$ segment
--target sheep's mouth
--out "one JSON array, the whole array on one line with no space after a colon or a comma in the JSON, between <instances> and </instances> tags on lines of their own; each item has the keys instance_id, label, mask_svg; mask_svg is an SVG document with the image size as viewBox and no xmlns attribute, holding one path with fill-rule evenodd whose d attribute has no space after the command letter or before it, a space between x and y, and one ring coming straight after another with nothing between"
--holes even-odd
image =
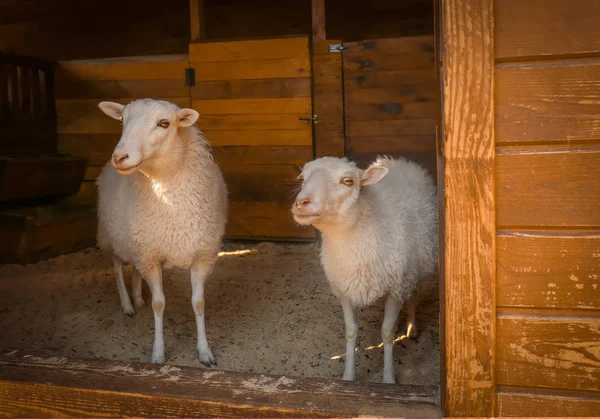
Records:
<instances>
[{"instance_id":1,"label":"sheep's mouth","mask_svg":"<svg viewBox=\"0 0 600 419\"><path fill-rule=\"evenodd\" d=\"M144 162L142 161L137 164L126 168L119 168L115 167L115 168L119 174L124 175L129 175L136 171L141 165Z\"/></svg>"},{"instance_id":2,"label":"sheep's mouth","mask_svg":"<svg viewBox=\"0 0 600 419\"><path fill-rule=\"evenodd\" d=\"M295 220L298 224L305 225L309 225L321 217L321 213L294 213L293 216Z\"/></svg>"}]
</instances>

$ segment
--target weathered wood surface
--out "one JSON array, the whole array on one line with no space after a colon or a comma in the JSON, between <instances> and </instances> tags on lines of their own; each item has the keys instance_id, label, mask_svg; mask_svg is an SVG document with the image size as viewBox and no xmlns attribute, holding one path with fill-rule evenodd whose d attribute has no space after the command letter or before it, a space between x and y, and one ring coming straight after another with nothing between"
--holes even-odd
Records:
<instances>
[{"instance_id":1,"label":"weathered wood surface","mask_svg":"<svg viewBox=\"0 0 600 419\"><path fill-rule=\"evenodd\" d=\"M312 0L311 3L312 30L312 41L322 41L326 39L326 17L325 0Z\"/></svg>"},{"instance_id":2,"label":"weathered wood surface","mask_svg":"<svg viewBox=\"0 0 600 419\"><path fill-rule=\"evenodd\" d=\"M502 59L510 59L536 57L558 56L600 53L600 35L597 24L597 18L600 14L600 3L595 0L579 0L575 3L570 4L562 0L498 0L495 4L496 48L496 57Z\"/></svg>"},{"instance_id":3,"label":"weathered wood surface","mask_svg":"<svg viewBox=\"0 0 600 419\"><path fill-rule=\"evenodd\" d=\"M234 99L210 100L199 99L192 101L192 105L200 114L204 115L257 114L291 114L303 116L310 116L311 108L311 101L310 97L295 97L291 98L274 98Z\"/></svg>"},{"instance_id":4,"label":"weathered wood surface","mask_svg":"<svg viewBox=\"0 0 600 419\"><path fill-rule=\"evenodd\" d=\"M340 157L345 156L344 108L342 72L342 55L328 52L328 44L340 44L342 40L324 40L313 42L312 58L313 72L313 102L314 112L318 115L319 121L314 127L315 157L329 156Z\"/></svg>"},{"instance_id":5,"label":"weathered wood surface","mask_svg":"<svg viewBox=\"0 0 600 419\"><path fill-rule=\"evenodd\" d=\"M443 51L444 150L445 252L445 296L445 363L446 369L445 408L447 416L492 416L496 413L495 400L495 281L496 275L495 208L494 74L493 4L491 0L465 0L459 1L441 0Z\"/></svg>"},{"instance_id":6,"label":"weathered wood surface","mask_svg":"<svg viewBox=\"0 0 600 419\"><path fill-rule=\"evenodd\" d=\"M497 239L497 306L502 307L521 307L571 309L600 309L600 231L536 231L499 231Z\"/></svg>"},{"instance_id":7,"label":"weathered wood surface","mask_svg":"<svg viewBox=\"0 0 600 419\"><path fill-rule=\"evenodd\" d=\"M243 99L266 98L285 98L306 97L310 97L311 81L309 78L280 78L276 79L227 80L198 82L191 88L192 99L214 100L217 99Z\"/></svg>"},{"instance_id":8,"label":"weathered wood surface","mask_svg":"<svg viewBox=\"0 0 600 419\"><path fill-rule=\"evenodd\" d=\"M600 391L600 318L596 311L592 317L584 317L580 315L562 315L552 316L552 312L547 312L547 317L532 317L520 314L512 314L510 311L499 315L497 330L497 357L496 361L497 383L501 385L572 390Z\"/></svg>"},{"instance_id":9,"label":"weathered wood surface","mask_svg":"<svg viewBox=\"0 0 600 419\"><path fill-rule=\"evenodd\" d=\"M132 57L108 59L69 61L63 61L59 63L57 74L58 84L62 78L80 80L112 81L119 80L170 80L175 79L184 80L184 72L188 65L188 55L164 55L162 56L138 57Z\"/></svg>"},{"instance_id":10,"label":"weathered wood surface","mask_svg":"<svg viewBox=\"0 0 600 419\"><path fill-rule=\"evenodd\" d=\"M497 144L505 144L529 142L534 143L565 143L569 141L587 141L600 139L600 62L597 57L588 59L556 61L549 63L519 63L502 65L496 72L497 105L496 110Z\"/></svg>"},{"instance_id":11,"label":"weathered wood surface","mask_svg":"<svg viewBox=\"0 0 600 419\"><path fill-rule=\"evenodd\" d=\"M63 204L50 205L16 210L6 210L0 211L0 235L2 239L0 243L0 263L34 263L40 260L75 251L92 246L96 243L96 225L97 219L94 206L69 205Z\"/></svg>"},{"instance_id":12,"label":"weathered wood surface","mask_svg":"<svg viewBox=\"0 0 600 419\"><path fill-rule=\"evenodd\" d=\"M433 387L405 386L394 386L372 383L345 382L336 380L296 378L181 367L97 360L31 356L27 357L21 351L10 355L4 354L0 359L0 412L10 416L89 416L130 417L151 416L168 417L353 417L364 415L383 417L440 418L436 405L437 389Z\"/></svg>"},{"instance_id":13,"label":"weathered wood surface","mask_svg":"<svg viewBox=\"0 0 600 419\"><path fill-rule=\"evenodd\" d=\"M204 5L204 0L190 0L189 3L190 29L190 37L191 41L198 41L206 36L205 14Z\"/></svg>"},{"instance_id":14,"label":"weathered wood surface","mask_svg":"<svg viewBox=\"0 0 600 419\"><path fill-rule=\"evenodd\" d=\"M496 167L497 183L497 223L499 227L507 226L516 227L539 226L562 226L579 227L600 226L600 148L596 146L583 146L579 147L510 149L498 154Z\"/></svg>"},{"instance_id":15,"label":"weathered wood surface","mask_svg":"<svg viewBox=\"0 0 600 419\"><path fill-rule=\"evenodd\" d=\"M594 394L582 395L574 395L534 393L524 388L521 393L507 392L499 391L497 395L498 405L498 416L512 417L524 415L529 415L533 412L540 417L596 417L600 411L600 397Z\"/></svg>"},{"instance_id":16,"label":"weathered wood surface","mask_svg":"<svg viewBox=\"0 0 600 419\"><path fill-rule=\"evenodd\" d=\"M0 155L0 202L4 202L51 197L56 197L72 195L77 193L85 171L86 160L68 155L24 155L18 156Z\"/></svg>"},{"instance_id":17,"label":"weathered wood surface","mask_svg":"<svg viewBox=\"0 0 600 419\"><path fill-rule=\"evenodd\" d=\"M190 58L193 63L207 62L250 61L274 59L304 58L308 57L308 39L305 37L297 37L295 38L285 38L262 40L242 40L218 42L211 42L193 43L189 45Z\"/></svg>"}]
</instances>

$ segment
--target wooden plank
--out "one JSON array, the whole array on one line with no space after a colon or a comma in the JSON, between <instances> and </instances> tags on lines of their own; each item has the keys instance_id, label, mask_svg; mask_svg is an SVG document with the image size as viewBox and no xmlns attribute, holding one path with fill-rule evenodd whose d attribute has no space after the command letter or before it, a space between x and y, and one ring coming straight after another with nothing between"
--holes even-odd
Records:
<instances>
[{"instance_id":1,"label":"wooden plank","mask_svg":"<svg viewBox=\"0 0 600 419\"><path fill-rule=\"evenodd\" d=\"M313 51L323 51L323 55L313 56L313 81L314 85L313 100L314 113L319 116L319 122L314 125L314 140L316 157L327 156L343 157L345 153L344 108L343 85L342 74L343 70L341 54L331 54L326 52L328 44L342 42L338 40L313 41Z\"/></svg>"},{"instance_id":2,"label":"wooden plank","mask_svg":"<svg viewBox=\"0 0 600 419\"><path fill-rule=\"evenodd\" d=\"M444 265L445 349L446 385L443 389L447 416L494 416L496 412L494 366L495 350L495 229L494 171L495 161L494 115L494 75L493 0L441 0L443 81L444 185L445 214L444 219Z\"/></svg>"},{"instance_id":3,"label":"wooden plank","mask_svg":"<svg viewBox=\"0 0 600 419\"><path fill-rule=\"evenodd\" d=\"M187 56L176 55L178 56L162 56L163 61L158 61L158 57L149 57L150 61L141 57L133 57L130 59L114 59L79 61L63 61L58 64L57 71L57 81L62 78L80 80L96 80L100 81L127 80L166 80L173 79L184 80L184 74L185 70L188 66L188 60Z\"/></svg>"},{"instance_id":4,"label":"wooden plank","mask_svg":"<svg viewBox=\"0 0 600 419\"><path fill-rule=\"evenodd\" d=\"M551 316L551 310L547 319L541 316L531 317L519 315L503 314L498 318L496 347L497 355L496 363L497 383L502 385L573 390L600 391L600 383L597 379L600 375L600 318L567 316L563 317Z\"/></svg>"},{"instance_id":5,"label":"wooden plank","mask_svg":"<svg viewBox=\"0 0 600 419\"><path fill-rule=\"evenodd\" d=\"M347 136L357 136L361 137L370 136L387 136L418 135L426 135L435 134L436 130L436 119L421 119L407 120L388 120L366 121L346 121L346 130Z\"/></svg>"},{"instance_id":6,"label":"wooden plank","mask_svg":"<svg viewBox=\"0 0 600 419\"><path fill-rule=\"evenodd\" d=\"M344 54L344 71L348 73L352 78L359 74L369 73L375 71L394 71L402 69L423 69L432 68L434 64L434 57L432 51L422 51L420 52L414 52L398 54L383 54L375 52L367 52L354 56L351 54Z\"/></svg>"},{"instance_id":7,"label":"wooden plank","mask_svg":"<svg viewBox=\"0 0 600 419\"><path fill-rule=\"evenodd\" d=\"M498 155L496 168L497 180L497 223L499 227L546 226L600 226L600 148L594 146L577 148L535 148L508 150L504 153Z\"/></svg>"},{"instance_id":8,"label":"wooden plank","mask_svg":"<svg viewBox=\"0 0 600 419\"><path fill-rule=\"evenodd\" d=\"M600 14L600 4L595 0L579 0L574 8L562 0L503 0L497 2L495 17L496 27L496 58L530 57L537 56L600 53L600 35L597 29L597 18Z\"/></svg>"},{"instance_id":9,"label":"wooden plank","mask_svg":"<svg viewBox=\"0 0 600 419\"><path fill-rule=\"evenodd\" d=\"M310 130L223 130L219 131L204 131L204 134L211 145L216 146L312 146L312 134Z\"/></svg>"},{"instance_id":10,"label":"wooden plank","mask_svg":"<svg viewBox=\"0 0 600 419\"><path fill-rule=\"evenodd\" d=\"M96 99L119 98L139 98L143 97L158 98L173 98L189 96L189 87L185 86L185 82L181 76L177 79L151 80L81 80L69 78L61 78L57 80L56 91L56 99Z\"/></svg>"},{"instance_id":11,"label":"wooden plank","mask_svg":"<svg viewBox=\"0 0 600 419\"><path fill-rule=\"evenodd\" d=\"M344 56L362 56L366 53L371 52L385 54L394 54L427 52L433 56L434 50L434 37L431 35L424 35L422 36L408 36L392 38L371 39L354 42L346 42L345 45L348 46L348 50Z\"/></svg>"},{"instance_id":12,"label":"wooden plank","mask_svg":"<svg viewBox=\"0 0 600 419\"><path fill-rule=\"evenodd\" d=\"M313 239L317 236L315 230L311 227L303 227L298 225L290 215L291 204L287 206L279 204L276 202L230 202L229 207L229 214L226 232L226 238L231 239L250 239L254 240L277 239Z\"/></svg>"},{"instance_id":13,"label":"wooden plank","mask_svg":"<svg viewBox=\"0 0 600 419\"><path fill-rule=\"evenodd\" d=\"M438 101L430 101L414 102L398 99L400 100L380 103L348 103L345 108L346 112L346 116L348 120L361 121L366 120L370 121L392 119L435 119L439 112L440 104Z\"/></svg>"},{"instance_id":14,"label":"wooden plank","mask_svg":"<svg viewBox=\"0 0 600 419\"><path fill-rule=\"evenodd\" d=\"M295 78L310 77L310 63L308 57L294 58L260 59L251 60L236 61L234 65L230 62L225 61L217 62L191 62L190 66L195 68L196 81L235 80L257 79L274 78Z\"/></svg>"},{"instance_id":15,"label":"wooden plank","mask_svg":"<svg viewBox=\"0 0 600 419\"><path fill-rule=\"evenodd\" d=\"M95 182L89 181L85 181L81 183L79 191L76 195L69 197L65 201L66 203L73 204L87 205L88 204L92 205L96 205L97 201L97 186Z\"/></svg>"},{"instance_id":16,"label":"wooden plank","mask_svg":"<svg viewBox=\"0 0 600 419\"><path fill-rule=\"evenodd\" d=\"M600 232L580 232L544 231L520 232L508 231L499 233L497 240L497 305L501 307L521 307L575 309L600 309Z\"/></svg>"},{"instance_id":17,"label":"wooden plank","mask_svg":"<svg viewBox=\"0 0 600 419\"><path fill-rule=\"evenodd\" d=\"M95 181L101 172L103 168L103 166L87 166L86 170L85 168L84 179L86 181Z\"/></svg>"},{"instance_id":18,"label":"wooden plank","mask_svg":"<svg viewBox=\"0 0 600 419\"><path fill-rule=\"evenodd\" d=\"M211 131L226 130L242 130L246 131L251 130L308 130L312 131L312 121L307 121L299 120L298 115L290 114L243 114L221 115L201 114L198 120L197 125L203 130Z\"/></svg>"},{"instance_id":19,"label":"wooden plank","mask_svg":"<svg viewBox=\"0 0 600 419\"><path fill-rule=\"evenodd\" d=\"M312 29L312 41L322 41L326 39L326 21L325 0L312 0L311 3Z\"/></svg>"},{"instance_id":20,"label":"wooden plank","mask_svg":"<svg viewBox=\"0 0 600 419\"><path fill-rule=\"evenodd\" d=\"M597 396L584 394L578 395L572 395L529 393L525 391L523 393L499 391L497 395L498 411L498 416L508 417L523 416L528 417L534 415L541 417L595 417L600 410L600 400Z\"/></svg>"},{"instance_id":21,"label":"wooden plank","mask_svg":"<svg viewBox=\"0 0 600 419\"><path fill-rule=\"evenodd\" d=\"M437 102L439 97L439 90L433 81L427 85L419 86L391 86L387 88L359 89L354 89L346 84L345 93L345 101L349 104L366 103L377 104L402 101L403 102Z\"/></svg>"},{"instance_id":22,"label":"wooden plank","mask_svg":"<svg viewBox=\"0 0 600 419\"><path fill-rule=\"evenodd\" d=\"M355 74L351 77L346 77L345 81L348 85L352 84L355 88L385 88L390 86L409 85L437 85L435 72L435 68L432 64L430 68L406 69L383 71L378 71L366 72L363 74Z\"/></svg>"},{"instance_id":23,"label":"wooden plank","mask_svg":"<svg viewBox=\"0 0 600 419\"><path fill-rule=\"evenodd\" d=\"M297 165L246 165L238 163L238 164L221 166L228 188L231 201L246 202L274 202L284 205L288 205L290 210L299 186L297 179L300 170Z\"/></svg>"},{"instance_id":24,"label":"wooden plank","mask_svg":"<svg viewBox=\"0 0 600 419\"><path fill-rule=\"evenodd\" d=\"M234 165L238 164L251 165L301 165L313 159L312 147L308 146L240 146L238 147L212 147L212 153L219 165Z\"/></svg>"},{"instance_id":25,"label":"wooden plank","mask_svg":"<svg viewBox=\"0 0 600 419\"><path fill-rule=\"evenodd\" d=\"M204 13L204 0L190 0L189 4L190 22L190 35L191 41L197 41L204 38L206 34L205 28Z\"/></svg>"},{"instance_id":26,"label":"wooden plank","mask_svg":"<svg viewBox=\"0 0 600 419\"><path fill-rule=\"evenodd\" d=\"M250 99L233 99L211 100L192 100L192 107L202 115L207 114L215 115L220 114L226 115L237 114L295 114L299 116L311 116L311 101L310 97L301 97L299 98L272 98Z\"/></svg>"},{"instance_id":27,"label":"wooden plank","mask_svg":"<svg viewBox=\"0 0 600 419\"><path fill-rule=\"evenodd\" d=\"M14 417L39 416L141 417L151 415L166 417L357 417L367 410L370 415L430 419L440 417L435 402L438 388L400 385L391 386L378 383L350 382L313 378L293 378L281 376L200 369L196 368L121 362L96 359L78 359L45 357L18 352L13 355L2 355L0 375L1 410Z\"/></svg>"},{"instance_id":28,"label":"wooden plank","mask_svg":"<svg viewBox=\"0 0 600 419\"><path fill-rule=\"evenodd\" d=\"M122 129L120 122L105 115L97 106L100 101L97 99L77 99L69 100L65 99L63 100L56 100L57 118L57 132L61 134L120 134ZM183 97L181 98L168 98L169 101L174 103L181 107L189 107L189 98ZM106 100L111 100L125 104L133 100L129 98L110 98Z\"/></svg>"},{"instance_id":29,"label":"wooden plank","mask_svg":"<svg viewBox=\"0 0 600 419\"><path fill-rule=\"evenodd\" d=\"M348 136L346 146L348 151L356 153L379 153L383 154L394 153L422 153L434 155L436 148L436 137L434 133L427 135L407 135L387 137L385 136Z\"/></svg>"},{"instance_id":30,"label":"wooden plank","mask_svg":"<svg viewBox=\"0 0 600 419\"><path fill-rule=\"evenodd\" d=\"M429 153L420 153L403 151L395 152L360 152L360 153L348 151L347 156L350 160L356 162L359 167L365 169L378 158L383 154L396 158L402 157L415 162L427 170L435 182L436 182L437 169L436 158L435 154Z\"/></svg>"},{"instance_id":31,"label":"wooden plank","mask_svg":"<svg viewBox=\"0 0 600 419\"><path fill-rule=\"evenodd\" d=\"M496 81L497 97L496 115L498 144L520 142L563 142L575 140L597 140L600 136L600 60L590 60L554 62L550 64L507 65L498 69Z\"/></svg>"},{"instance_id":32,"label":"wooden plank","mask_svg":"<svg viewBox=\"0 0 600 419\"><path fill-rule=\"evenodd\" d=\"M310 97L311 93L310 78L283 78L281 79L234 80L198 82L191 89L192 99L214 100L215 99L243 99L266 98L283 98Z\"/></svg>"},{"instance_id":33,"label":"wooden plank","mask_svg":"<svg viewBox=\"0 0 600 419\"><path fill-rule=\"evenodd\" d=\"M62 134L58 136L58 148L59 152L72 154L80 156L85 156L89 153L103 153L109 156L116 146L120 138L120 133L113 134ZM100 165L91 161L87 164L94 165Z\"/></svg>"},{"instance_id":34,"label":"wooden plank","mask_svg":"<svg viewBox=\"0 0 600 419\"><path fill-rule=\"evenodd\" d=\"M264 39L260 40L244 40L220 42L213 42L193 43L189 44L190 60L193 64L200 63L258 60L264 60L298 58L306 58L309 56L308 41L308 37L296 37L294 38ZM237 66L238 64L229 63L229 65Z\"/></svg>"}]
</instances>

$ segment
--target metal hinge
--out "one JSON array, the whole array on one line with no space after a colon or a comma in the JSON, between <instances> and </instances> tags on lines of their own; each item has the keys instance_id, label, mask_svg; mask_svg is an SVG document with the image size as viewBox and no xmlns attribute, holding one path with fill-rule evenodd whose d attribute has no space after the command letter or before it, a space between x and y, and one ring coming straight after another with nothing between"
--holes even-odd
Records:
<instances>
[{"instance_id":1,"label":"metal hinge","mask_svg":"<svg viewBox=\"0 0 600 419\"><path fill-rule=\"evenodd\" d=\"M348 50L348 47L343 45L344 44L329 44L328 47L328 52L333 53L340 53Z\"/></svg>"},{"instance_id":2,"label":"metal hinge","mask_svg":"<svg viewBox=\"0 0 600 419\"><path fill-rule=\"evenodd\" d=\"M195 85L195 69L193 68L186 68L185 71L185 85L190 87Z\"/></svg>"},{"instance_id":3,"label":"metal hinge","mask_svg":"<svg viewBox=\"0 0 600 419\"><path fill-rule=\"evenodd\" d=\"M313 121L315 123L319 122L318 121L318 115L315 114L311 117L299 117L299 120L308 121Z\"/></svg>"}]
</instances>

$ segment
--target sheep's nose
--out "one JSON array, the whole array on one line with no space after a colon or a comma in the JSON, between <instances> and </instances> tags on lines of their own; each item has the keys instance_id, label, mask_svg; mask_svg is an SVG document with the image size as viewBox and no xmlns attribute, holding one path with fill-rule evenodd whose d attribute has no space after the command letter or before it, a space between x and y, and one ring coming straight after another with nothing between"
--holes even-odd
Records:
<instances>
[{"instance_id":1,"label":"sheep's nose","mask_svg":"<svg viewBox=\"0 0 600 419\"><path fill-rule=\"evenodd\" d=\"M307 205L311 203L311 199L309 198L300 198L296 200L296 205L298 208L302 208L302 207Z\"/></svg>"},{"instance_id":2,"label":"sheep's nose","mask_svg":"<svg viewBox=\"0 0 600 419\"><path fill-rule=\"evenodd\" d=\"M129 157L128 153L122 153L118 154L117 153L113 154L113 160L116 165L118 165L122 163Z\"/></svg>"}]
</instances>

